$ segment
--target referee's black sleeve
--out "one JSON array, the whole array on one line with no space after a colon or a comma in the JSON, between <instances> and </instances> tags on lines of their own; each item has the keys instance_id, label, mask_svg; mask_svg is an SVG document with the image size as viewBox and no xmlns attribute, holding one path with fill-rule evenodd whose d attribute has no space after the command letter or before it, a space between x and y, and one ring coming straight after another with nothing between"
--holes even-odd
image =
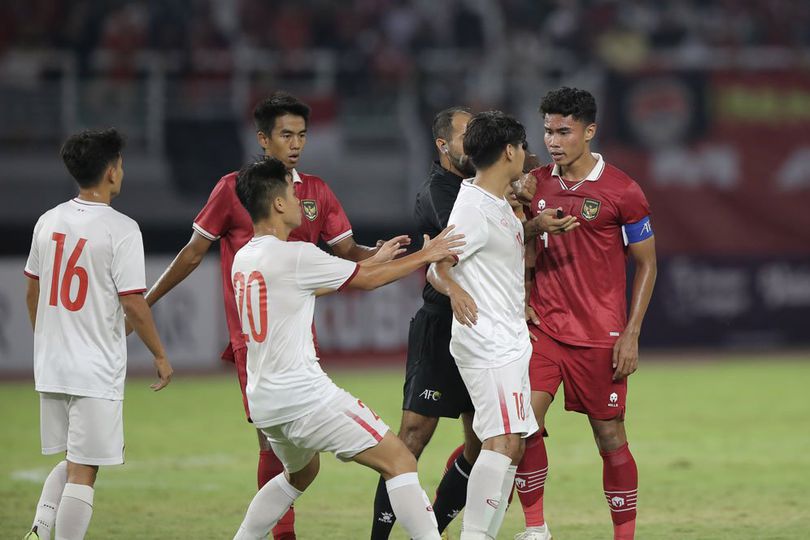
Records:
<instances>
[{"instance_id":1,"label":"referee's black sleeve","mask_svg":"<svg viewBox=\"0 0 810 540\"><path fill-rule=\"evenodd\" d=\"M431 200L434 210L434 217L438 232L447 227L448 221L458 194L458 189L453 190L449 185L436 184L431 184L430 189Z\"/></svg>"}]
</instances>

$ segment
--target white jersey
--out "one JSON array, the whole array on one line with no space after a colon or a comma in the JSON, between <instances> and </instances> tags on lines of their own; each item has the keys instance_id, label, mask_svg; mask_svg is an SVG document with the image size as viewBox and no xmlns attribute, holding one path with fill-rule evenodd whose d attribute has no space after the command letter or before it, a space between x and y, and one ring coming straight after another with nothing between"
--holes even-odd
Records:
<instances>
[{"instance_id":1,"label":"white jersey","mask_svg":"<svg viewBox=\"0 0 810 540\"><path fill-rule=\"evenodd\" d=\"M357 264L328 254L309 242L287 242L270 235L253 238L236 253L232 268L232 280L243 333L247 344L247 380L246 391L251 419L258 428L282 424L302 417L314 411L339 389L321 369L315 350L312 329L317 289L342 289L360 269Z\"/></svg>"},{"instance_id":2,"label":"white jersey","mask_svg":"<svg viewBox=\"0 0 810 540\"><path fill-rule=\"evenodd\" d=\"M450 351L458 366L469 368L490 368L502 366L517 360L530 358L531 346L524 310L524 258L523 227L505 198L494 196L466 179L462 184L447 225L455 225L454 233L465 234L465 245L452 274L455 281L472 296L478 308L477 323L470 328L453 319Z\"/></svg>"},{"instance_id":3,"label":"white jersey","mask_svg":"<svg viewBox=\"0 0 810 540\"><path fill-rule=\"evenodd\" d=\"M25 267L26 276L39 280L40 289L34 336L34 364L35 386L37 391L116 400L123 399L127 357L123 311L118 296L142 293L146 290L143 245L140 231L136 222L105 204L74 199L61 204L42 215L35 226L30 254Z\"/></svg>"}]
</instances>

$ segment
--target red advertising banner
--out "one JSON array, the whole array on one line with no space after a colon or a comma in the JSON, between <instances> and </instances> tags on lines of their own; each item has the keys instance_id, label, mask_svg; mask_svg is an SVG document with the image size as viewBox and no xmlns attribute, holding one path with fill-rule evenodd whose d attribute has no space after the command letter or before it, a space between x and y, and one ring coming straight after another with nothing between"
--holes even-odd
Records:
<instances>
[{"instance_id":1,"label":"red advertising banner","mask_svg":"<svg viewBox=\"0 0 810 540\"><path fill-rule=\"evenodd\" d=\"M810 256L810 71L721 72L624 74L611 77L598 138L606 158L636 179L642 186L651 203L658 248L663 255L765 256Z\"/></svg>"}]
</instances>

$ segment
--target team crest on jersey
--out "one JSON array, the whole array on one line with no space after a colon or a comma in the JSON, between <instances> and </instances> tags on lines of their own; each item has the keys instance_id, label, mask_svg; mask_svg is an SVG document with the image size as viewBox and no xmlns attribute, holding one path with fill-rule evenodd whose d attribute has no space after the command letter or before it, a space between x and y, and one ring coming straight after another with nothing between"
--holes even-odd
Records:
<instances>
[{"instance_id":1,"label":"team crest on jersey","mask_svg":"<svg viewBox=\"0 0 810 540\"><path fill-rule=\"evenodd\" d=\"M583 203L581 213L582 217L589 221L594 220L598 216L601 206L601 202L597 200L593 199L586 198Z\"/></svg>"},{"instance_id":2,"label":"team crest on jersey","mask_svg":"<svg viewBox=\"0 0 810 540\"><path fill-rule=\"evenodd\" d=\"M302 200L301 204L305 217L311 221L313 221L317 218L318 214L318 210L317 205L315 200Z\"/></svg>"}]
</instances>

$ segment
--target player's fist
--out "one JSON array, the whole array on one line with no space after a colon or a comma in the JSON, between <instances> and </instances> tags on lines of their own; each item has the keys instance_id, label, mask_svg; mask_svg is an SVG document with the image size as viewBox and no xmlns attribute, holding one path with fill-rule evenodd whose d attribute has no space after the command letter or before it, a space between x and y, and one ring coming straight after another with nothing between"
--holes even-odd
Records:
<instances>
[{"instance_id":1,"label":"player's fist","mask_svg":"<svg viewBox=\"0 0 810 540\"><path fill-rule=\"evenodd\" d=\"M428 235L424 235L424 242L421 252L425 258L426 263L438 262L458 255L462 253L461 247L465 245L463 234L450 234L456 225L450 225L432 239Z\"/></svg>"},{"instance_id":2,"label":"player's fist","mask_svg":"<svg viewBox=\"0 0 810 540\"><path fill-rule=\"evenodd\" d=\"M472 297L461 287L456 284L452 284L449 289L448 294L451 302L451 306L455 317L460 324L471 327L477 323L477 305Z\"/></svg>"},{"instance_id":3,"label":"player's fist","mask_svg":"<svg viewBox=\"0 0 810 540\"><path fill-rule=\"evenodd\" d=\"M521 176L518 180L514 181L511 185L514 191L514 194L518 202L527 206L531 205L533 199L537 189L536 179L533 174L527 173Z\"/></svg>"},{"instance_id":4,"label":"player's fist","mask_svg":"<svg viewBox=\"0 0 810 540\"><path fill-rule=\"evenodd\" d=\"M159 380L151 385L149 387L155 391L158 391L166 387L171 381L173 370L168 360L164 357L157 357L154 359L154 363Z\"/></svg>"}]
</instances>

